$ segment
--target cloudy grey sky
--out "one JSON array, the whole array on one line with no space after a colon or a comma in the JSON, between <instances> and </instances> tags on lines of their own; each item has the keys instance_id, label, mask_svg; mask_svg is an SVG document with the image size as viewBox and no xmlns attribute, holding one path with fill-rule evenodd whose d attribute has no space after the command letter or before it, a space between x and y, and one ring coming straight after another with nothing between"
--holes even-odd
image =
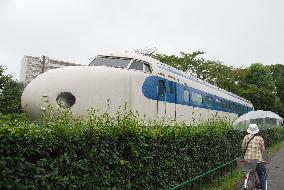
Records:
<instances>
[{"instance_id":1,"label":"cloudy grey sky","mask_svg":"<svg viewBox=\"0 0 284 190\"><path fill-rule=\"evenodd\" d=\"M189 52L200 50L206 52L205 58L221 61L228 65L239 66L248 66L254 62L261 62L267 65L279 63L284 65L284 0L278 0L158 0L35 0L0 0L0 65L4 65L7 69L7 73L19 78L21 58L25 55L39 56L45 55L55 59L84 64L88 64L96 54L104 52L121 52L126 50L141 49L148 47L156 47L160 53L176 54L180 51Z\"/></svg>"}]
</instances>

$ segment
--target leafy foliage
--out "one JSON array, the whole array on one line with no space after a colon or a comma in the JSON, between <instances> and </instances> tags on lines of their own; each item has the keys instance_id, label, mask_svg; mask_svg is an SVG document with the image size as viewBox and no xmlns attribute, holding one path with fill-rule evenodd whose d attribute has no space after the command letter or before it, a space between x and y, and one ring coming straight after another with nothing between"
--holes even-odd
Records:
<instances>
[{"instance_id":1,"label":"leafy foliage","mask_svg":"<svg viewBox=\"0 0 284 190\"><path fill-rule=\"evenodd\" d=\"M12 79L12 77L4 74L5 69L1 66L0 67L0 113L5 114L21 113L20 100L21 102L21 96L23 89L23 84L20 83Z\"/></svg>"},{"instance_id":2,"label":"leafy foliage","mask_svg":"<svg viewBox=\"0 0 284 190\"><path fill-rule=\"evenodd\" d=\"M196 51L198 52L188 53L181 52L181 56L177 56L173 55L168 56L163 54L156 54L152 57L154 57L162 62L166 63L185 72L192 74L192 75L210 83L213 84L220 86L226 86L227 81L230 80L230 75L232 68L233 67L226 66L221 63L222 62L216 61L207 60L203 58L199 58L199 56L204 54L205 52Z\"/></svg>"},{"instance_id":3,"label":"leafy foliage","mask_svg":"<svg viewBox=\"0 0 284 190\"><path fill-rule=\"evenodd\" d=\"M21 114L16 113L4 115L0 113L0 126L7 126L20 127L24 125L25 127L25 125L30 123L29 119L27 118L25 114L21 113Z\"/></svg>"},{"instance_id":4,"label":"leafy foliage","mask_svg":"<svg viewBox=\"0 0 284 190\"><path fill-rule=\"evenodd\" d=\"M259 63L255 63L250 66L250 72L247 76L247 81L248 83L256 85L258 87L264 87L267 89L274 91L275 89L275 83L268 67L266 67Z\"/></svg>"},{"instance_id":5,"label":"leafy foliage","mask_svg":"<svg viewBox=\"0 0 284 190\"><path fill-rule=\"evenodd\" d=\"M54 120L49 116L36 123L31 123L24 120L19 121L16 127L7 125L8 122L2 122L0 128L0 189L103 189L165 189L180 183L207 170L216 166L218 162L224 163L235 158L240 155L241 140L244 134L234 130L225 122L208 123L193 127L177 124L170 126L163 126L158 123L146 125L131 114L126 114L113 119L106 114L99 117L92 115L87 119L74 118L70 113L66 112ZM267 143L272 143L284 137L284 130L279 128L267 131L263 134Z\"/></svg>"},{"instance_id":6,"label":"leafy foliage","mask_svg":"<svg viewBox=\"0 0 284 190\"><path fill-rule=\"evenodd\" d=\"M275 82L277 96L276 103L276 109L279 114L283 116L284 116L284 65L278 64L277 65L273 65L269 66L270 71L273 77L273 79Z\"/></svg>"},{"instance_id":7,"label":"leafy foliage","mask_svg":"<svg viewBox=\"0 0 284 190\"><path fill-rule=\"evenodd\" d=\"M7 75L4 74L5 70L5 69L1 64L0 66L0 90L2 91L8 81L9 82L11 80L11 76Z\"/></svg>"}]
</instances>

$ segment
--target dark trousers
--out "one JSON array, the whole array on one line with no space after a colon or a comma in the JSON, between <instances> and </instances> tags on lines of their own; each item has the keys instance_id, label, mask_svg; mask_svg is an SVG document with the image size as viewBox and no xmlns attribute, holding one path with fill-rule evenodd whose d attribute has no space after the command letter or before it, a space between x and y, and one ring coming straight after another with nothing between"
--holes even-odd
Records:
<instances>
[{"instance_id":1,"label":"dark trousers","mask_svg":"<svg viewBox=\"0 0 284 190\"><path fill-rule=\"evenodd\" d=\"M261 190L267 190L265 189L266 187L266 179L265 168L263 163L258 163L257 166L257 168L256 168L260 183L261 187Z\"/></svg>"}]
</instances>

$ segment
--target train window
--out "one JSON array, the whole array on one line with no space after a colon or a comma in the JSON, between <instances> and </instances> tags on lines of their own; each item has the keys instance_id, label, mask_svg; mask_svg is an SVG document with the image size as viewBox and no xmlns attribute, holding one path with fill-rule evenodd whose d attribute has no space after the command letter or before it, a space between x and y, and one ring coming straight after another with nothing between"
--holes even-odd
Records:
<instances>
[{"instance_id":1,"label":"train window","mask_svg":"<svg viewBox=\"0 0 284 190\"><path fill-rule=\"evenodd\" d=\"M247 111L247 107L243 106L243 113L246 113Z\"/></svg>"},{"instance_id":2,"label":"train window","mask_svg":"<svg viewBox=\"0 0 284 190\"><path fill-rule=\"evenodd\" d=\"M128 65L130 61L131 60L127 58L111 57L97 57L97 58L93 60L90 64L90 66L104 66L111 67L122 68L126 68Z\"/></svg>"},{"instance_id":3,"label":"train window","mask_svg":"<svg viewBox=\"0 0 284 190\"><path fill-rule=\"evenodd\" d=\"M234 105L234 112L238 113L236 112L238 112L238 106L235 102Z\"/></svg>"},{"instance_id":4,"label":"train window","mask_svg":"<svg viewBox=\"0 0 284 190\"><path fill-rule=\"evenodd\" d=\"M170 89L170 94L174 94L174 84L171 80L169 83Z\"/></svg>"},{"instance_id":5,"label":"train window","mask_svg":"<svg viewBox=\"0 0 284 190\"><path fill-rule=\"evenodd\" d=\"M236 112L239 113L240 112L239 105L236 104Z\"/></svg>"},{"instance_id":6,"label":"train window","mask_svg":"<svg viewBox=\"0 0 284 190\"><path fill-rule=\"evenodd\" d=\"M212 108L213 108L213 98L209 96L205 96L204 99L204 103L207 107Z\"/></svg>"},{"instance_id":7,"label":"train window","mask_svg":"<svg viewBox=\"0 0 284 190\"><path fill-rule=\"evenodd\" d=\"M136 70L144 71L143 70L143 63L142 62L134 61L133 61L130 66L129 69Z\"/></svg>"},{"instance_id":8,"label":"train window","mask_svg":"<svg viewBox=\"0 0 284 190\"><path fill-rule=\"evenodd\" d=\"M144 62L144 72L151 73L151 68L149 64L145 64Z\"/></svg>"},{"instance_id":9,"label":"train window","mask_svg":"<svg viewBox=\"0 0 284 190\"><path fill-rule=\"evenodd\" d=\"M238 112L238 106L239 105L235 104L235 112Z\"/></svg>"},{"instance_id":10,"label":"train window","mask_svg":"<svg viewBox=\"0 0 284 190\"><path fill-rule=\"evenodd\" d=\"M192 95L192 103L198 105L202 105L203 103L202 98L202 94L195 92L193 92Z\"/></svg>"},{"instance_id":11,"label":"train window","mask_svg":"<svg viewBox=\"0 0 284 190\"><path fill-rule=\"evenodd\" d=\"M158 93L160 97L164 97L165 95L165 81L163 80L159 80L159 84Z\"/></svg>"},{"instance_id":12,"label":"train window","mask_svg":"<svg viewBox=\"0 0 284 190\"><path fill-rule=\"evenodd\" d=\"M230 103L230 107L233 112L237 111L236 110L236 108L235 103Z\"/></svg>"},{"instance_id":13,"label":"train window","mask_svg":"<svg viewBox=\"0 0 284 190\"><path fill-rule=\"evenodd\" d=\"M230 106L229 102L225 101L223 102L223 106L225 109L229 109L230 107Z\"/></svg>"},{"instance_id":14,"label":"train window","mask_svg":"<svg viewBox=\"0 0 284 190\"><path fill-rule=\"evenodd\" d=\"M231 104L232 103L228 102L227 103L228 108L226 109L231 110L232 110Z\"/></svg>"},{"instance_id":15,"label":"train window","mask_svg":"<svg viewBox=\"0 0 284 190\"><path fill-rule=\"evenodd\" d=\"M217 98L216 100L216 104L215 104L217 109L221 109L222 107L222 103L223 101Z\"/></svg>"},{"instance_id":16,"label":"train window","mask_svg":"<svg viewBox=\"0 0 284 190\"><path fill-rule=\"evenodd\" d=\"M189 90L185 88L184 89L184 101L185 103L189 103L190 99Z\"/></svg>"},{"instance_id":17,"label":"train window","mask_svg":"<svg viewBox=\"0 0 284 190\"><path fill-rule=\"evenodd\" d=\"M242 105L238 106L238 112L241 113L241 110L242 106L240 106Z\"/></svg>"},{"instance_id":18,"label":"train window","mask_svg":"<svg viewBox=\"0 0 284 190\"><path fill-rule=\"evenodd\" d=\"M243 113L243 106L240 106L240 113Z\"/></svg>"}]
</instances>

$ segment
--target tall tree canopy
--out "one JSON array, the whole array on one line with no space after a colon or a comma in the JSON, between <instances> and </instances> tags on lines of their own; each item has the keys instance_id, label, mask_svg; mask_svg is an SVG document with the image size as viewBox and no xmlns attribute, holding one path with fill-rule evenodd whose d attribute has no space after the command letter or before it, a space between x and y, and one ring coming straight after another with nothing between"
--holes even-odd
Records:
<instances>
[{"instance_id":1,"label":"tall tree canopy","mask_svg":"<svg viewBox=\"0 0 284 190\"><path fill-rule=\"evenodd\" d=\"M270 72L269 68L259 63L255 63L250 66L251 67L246 68L246 74L243 82L239 84L238 95L239 95L251 101L253 104L256 110L268 110L276 112L277 111L276 104L277 100L275 82Z\"/></svg>"},{"instance_id":2,"label":"tall tree canopy","mask_svg":"<svg viewBox=\"0 0 284 190\"><path fill-rule=\"evenodd\" d=\"M275 83L277 95L283 102L284 100L284 65L278 64L277 65L273 65L269 66L270 71L274 81L275 81Z\"/></svg>"},{"instance_id":3,"label":"tall tree canopy","mask_svg":"<svg viewBox=\"0 0 284 190\"><path fill-rule=\"evenodd\" d=\"M205 53L200 51L199 51L191 53L187 53L181 52L181 56L177 56L173 55L168 56L163 54L155 54L154 57L162 62L164 62L172 66L190 74L203 80L212 84L217 85L226 89L230 85L226 85L229 83L227 82L232 82L231 78L233 67L224 65L219 61L215 61L207 60L199 56Z\"/></svg>"},{"instance_id":4,"label":"tall tree canopy","mask_svg":"<svg viewBox=\"0 0 284 190\"><path fill-rule=\"evenodd\" d=\"M7 75L4 74L5 70L3 66L0 66L0 113L5 114L20 113L21 111L20 104L20 100L23 89L23 85L22 84L18 82L13 80L11 76Z\"/></svg>"},{"instance_id":5,"label":"tall tree canopy","mask_svg":"<svg viewBox=\"0 0 284 190\"><path fill-rule=\"evenodd\" d=\"M252 64L249 68L250 72L247 76L247 81L249 84L253 84L257 86L258 87L263 87L272 90L274 93L275 91L275 82L273 79L273 77L269 69L269 67L265 67L265 66L259 63L254 63L256 64Z\"/></svg>"},{"instance_id":6,"label":"tall tree canopy","mask_svg":"<svg viewBox=\"0 0 284 190\"><path fill-rule=\"evenodd\" d=\"M279 64L273 65L269 66L270 71L272 75L274 82L275 80L276 92L277 97L276 104L277 108L276 106L277 111L280 115L284 116L284 65Z\"/></svg>"},{"instance_id":7,"label":"tall tree canopy","mask_svg":"<svg viewBox=\"0 0 284 190\"><path fill-rule=\"evenodd\" d=\"M12 76L6 75L5 75L4 71L5 73L5 69L1 64L0 67L0 92L4 90L3 89L9 80L10 82L12 78L10 77Z\"/></svg>"}]
</instances>

